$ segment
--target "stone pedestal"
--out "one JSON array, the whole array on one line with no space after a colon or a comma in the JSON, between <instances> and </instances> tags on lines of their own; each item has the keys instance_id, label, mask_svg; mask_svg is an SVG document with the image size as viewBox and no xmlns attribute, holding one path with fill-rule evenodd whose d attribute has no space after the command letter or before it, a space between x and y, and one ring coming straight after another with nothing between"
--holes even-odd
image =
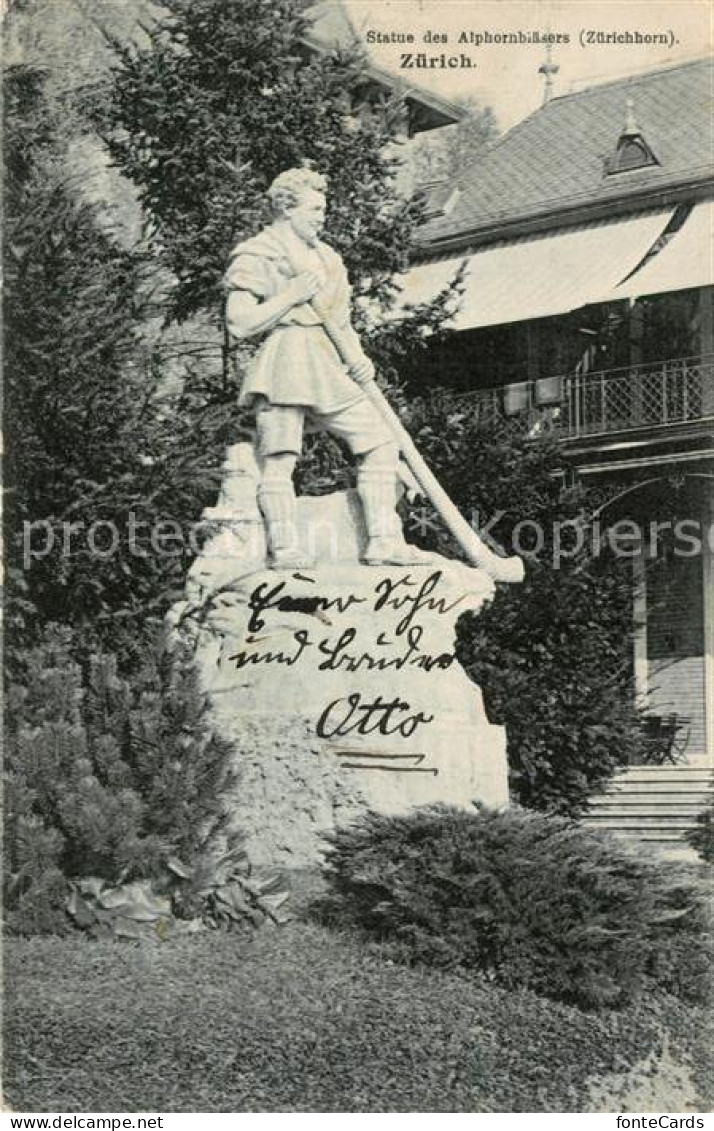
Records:
<instances>
[{"instance_id":1,"label":"stone pedestal","mask_svg":"<svg viewBox=\"0 0 714 1131\"><path fill-rule=\"evenodd\" d=\"M264 535L249 484L255 479L248 451L232 451L233 469L218 505L208 517L220 526L191 570L186 600L173 613L193 633L201 679L211 698L215 725L234 745L240 781L232 802L237 824L247 832L249 853L256 863L306 865L318 861L323 833L369 809L396 814L414 806L440 802L469 807L477 800L498 808L508 803L505 733L487 722L479 689L469 680L453 655L456 619L465 611L477 609L493 595L493 584L483 572L434 555L410 567L366 567L357 561L363 536L358 500L349 492L298 500L302 545L317 552L318 564L309 570L277 573L266 568Z\"/></svg>"}]
</instances>

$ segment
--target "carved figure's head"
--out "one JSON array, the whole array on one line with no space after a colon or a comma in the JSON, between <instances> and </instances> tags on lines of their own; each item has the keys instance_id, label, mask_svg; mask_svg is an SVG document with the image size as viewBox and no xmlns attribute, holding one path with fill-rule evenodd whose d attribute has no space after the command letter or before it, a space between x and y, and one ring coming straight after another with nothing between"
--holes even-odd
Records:
<instances>
[{"instance_id":1,"label":"carved figure's head","mask_svg":"<svg viewBox=\"0 0 714 1131\"><path fill-rule=\"evenodd\" d=\"M287 220L299 236L310 244L315 242L324 224L326 207L327 180L324 176L309 168L295 168L282 173L272 182L267 193L274 215L279 219Z\"/></svg>"}]
</instances>

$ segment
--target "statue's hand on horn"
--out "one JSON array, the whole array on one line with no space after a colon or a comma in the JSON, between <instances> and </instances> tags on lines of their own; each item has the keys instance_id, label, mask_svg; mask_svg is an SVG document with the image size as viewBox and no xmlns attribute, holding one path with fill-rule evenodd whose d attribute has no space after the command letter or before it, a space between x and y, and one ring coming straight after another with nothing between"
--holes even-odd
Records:
<instances>
[{"instance_id":1,"label":"statue's hand on horn","mask_svg":"<svg viewBox=\"0 0 714 1131\"><path fill-rule=\"evenodd\" d=\"M375 379L375 369L373 364L367 356L363 354L356 361L350 364L348 371L351 378L360 386L364 385Z\"/></svg>"}]
</instances>

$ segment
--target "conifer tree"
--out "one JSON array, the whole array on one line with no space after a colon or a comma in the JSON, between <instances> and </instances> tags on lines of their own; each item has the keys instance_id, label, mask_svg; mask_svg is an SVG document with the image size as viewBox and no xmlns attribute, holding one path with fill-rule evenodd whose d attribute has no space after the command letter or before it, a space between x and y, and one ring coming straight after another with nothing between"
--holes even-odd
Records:
<instances>
[{"instance_id":1,"label":"conifer tree","mask_svg":"<svg viewBox=\"0 0 714 1131\"><path fill-rule=\"evenodd\" d=\"M5 75L6 236L4 246L6 288L4 306L5 433L7 438L5 524L10 597L8 628L10 646L49 619L112 634L116 616L159 620L181 582L191 544L184 540L185 553L157 553L148 539L160 520L189 525L215 490L211 467L219 462L223 447L212 423L198 417L206 407L202 399L194 412L165 412L161 398L163 371L144 334L146 319L155 315L146 256L141 248L126 248L116 239L106 216L86 200L66 171L63 134L44 95L44 74L30 66L14 66ZM132 525L143 533L131 542Z\"/></svg>"},{"instance_id":2,"label":"conifer tree","mask_svg":"<svg viewBox=\"0 0 714 1131\"><path fill-rule=\"evenodd\" d=\"M50 626L39 645L26 653L23 673L8 689L6 720L4 870L6 915L10 928L26 933L61 931L66 925L64 909L69 878L96 877L110 882L157 877L168 859L176 855L189 867L226 815L226 796L234 781L230 747L205 722L206 701L188 657L179 651L147 650L144 663L130 684L118 675L116 657L106 653L92 653L82 666L76 661L77 642L67 627Z\"/></svg>"}]
</instances>

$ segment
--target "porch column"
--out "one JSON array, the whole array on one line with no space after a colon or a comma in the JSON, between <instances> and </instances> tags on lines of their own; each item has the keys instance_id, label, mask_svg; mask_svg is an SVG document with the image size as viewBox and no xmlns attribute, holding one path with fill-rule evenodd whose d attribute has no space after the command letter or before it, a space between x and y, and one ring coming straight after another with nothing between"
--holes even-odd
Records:
<instances>
[{"instance_id":1,"label":"porch column","mask_svg":"<svg viewBox=\"0 0 714 1131\"><path fill-rule=\"evenodd\" d=\"M714 501L710 494L705 503L703 515L704 533L702 552L703 584L705 724L705 735L706 751L709 758L714 758L714 547ZM714 415L714 373L711 368L714 351L714 287L704 287L699 290L700 318L700 350L706 360L702 374L702 416Z\"/></svg>"},{"instance_id":2,"label":"porch column","mask_svg":"<svg viewBox=\"0 0 714 1131\"><path fill-rule=\"evenodd\" d=\"M638 552L632 559L634 587L633 591L634 659L634 671L635 687L638 703L644 704L649 690L648 666L647 627L646 560L646 548L641 537Z\"/></svg>"},{"instance_id":3,"label":"porch column","mask_svg":"<svg viewBox=\"0 0 714 1131\"><path fill-rule=\"evenodd\" d=\"M704 512L704 534L702 550L703 580L704 654L704 686L705 736L706 752L709 758L714 758L714 545L714 499L710 496L705 503Z\"/></svg>"},{"instance_id":4,"label":"porch column","mask_svg":"<svg viewBox=\"0 0 714 1131\"><path fill-rule=\"evenodd\" d=\"M645 310L641 302L635 300L630 303L628 315L629 321L629 363L634 367L640 366L643 361L643 345L645 330ZM632 399L630 409L632 424L644 422L643 395L643 378L640 372L631 374L629 381Z\"/></svg>"},{"instance_id":5,"label":"porch column","mask_svg":"<svg viewBox=\"0 0 714 1131\"><path fill-rule=\"evenodd\" d=\"M527 323L525 329L526 337L527 370L526 374L529 381L535 381L541 374L539 368L539 323ZM542 374L544 377L548 374Z\"/></svg>"},{"instance_id":6,"label":"porch column","mask_svg":"<svg viewBox=\"0 0 714 1131\"><path fill-rule=\"evenodd\" d=\"M714 373L712 357L714 353L714 287L704 287L699 290L700 322L700 347L704 360L702 375L702 416L714 415Z\"/></svg>"}]
</instances>

